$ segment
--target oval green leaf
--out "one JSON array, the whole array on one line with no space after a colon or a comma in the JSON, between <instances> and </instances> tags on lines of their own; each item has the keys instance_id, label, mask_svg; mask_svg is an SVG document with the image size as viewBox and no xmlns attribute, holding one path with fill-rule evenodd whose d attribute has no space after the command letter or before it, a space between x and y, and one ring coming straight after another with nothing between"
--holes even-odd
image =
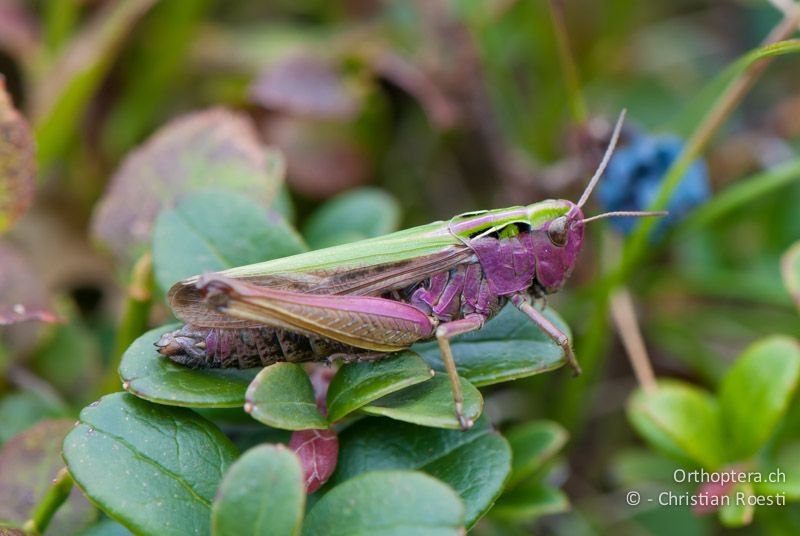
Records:
<instances>
[{"instance_id":1,"label":"oval green leaf","mask_svg":"<svg viewBox=\"0 0 800 536\"><path fill-rule=\"evenodd\" d=\"M84 493L108 515L136 533L169 535L206 534L210 532L210 510L215 493L224 472L237 455L235 447L214 425L190 410L153 404L124 393L116 393L105 397L82 410L79 423L66 437L63 447L63 456L74 479Z\"/></svg>"},{"instance_id":2,"label":"oval green leaf","mask_svg":"<svg viewBox=\"0 0 800 536\"><path fill-rule=\"evenodd\" d=\"M494 318L487 323L481 330L456 337L450 342L459 374L478 387L529 376L555 369L565 364L562 349L548 337L523 313L512 306L507 306ZM411 349L422 355L429 364L438 371L445 371L438 345L435 341L414 344ZM543 313L569 336L570 331L562 319L551 308L547 308Z\"/></svg>"},{"instance_id":3,"label":"oval green leaf","mask_svg":"<svg viewBox=\"0 0 800 536\"><path fill-rule=\"evenodd\" d=\"M556 454L564 445L568 438L568 432L559 424L552 421L541 420L526 423L513 428L505 435L510 445L513 453L512 469L509 484L514 484L534 474L542 465L546 461Z\"/></svg>"},{"instance_id":4,"label":"oval green leaf","mask_svg":"<svg viewBox=\"0 0 800 536\"><path fill-rule=\"evenodd\" d=\"M709 470L716 470L726 462L725 443L720 408L715 397L695 387L677 382L660 382L657 389L649 394L639 389L634 395L629 404L629 416L632 424L643 437L656 447L682 459L689 459Z\"/></svg>"},{"instance_id":5,"label":"oval green leaf","mask_svg":"<svg viewBox=\"0 0 800 536\"><path fill-rule=\"evenodd\" d=\"M722 380L719 390L719 396L723 421L727 434L729 455L735 460L748 458L756 453L769 438L781 418L785 413L796 390L800 373L800 346L793 338L782 336L772 336L757 342L745 350Z\"/></svg>"},{"instance_id":6,"label":"oval green leaf","mask_svg":"<svg viewBox=\"0 0 800 536\"><path fill-rule=\"evenodd\" d=\"M267 425L288 430L320 429L328 427L328 422L317 409L314 391L308 375L299 364L281 362L266 367L258 374L247 389L245 408L253 418Z\"/></svg>"},{"instance_id":7,"label":"oval green leaf","mask_svg":"<svg viewBox=\"0 0 800 536\"><path fill-rule=\"evenodd\" d=\"M473 428L465 432L422 427L404 423L395 423L382 419L364 419L346 428L340 435L340 452L337 468L331 480L332 485L337 485L362 473L379 469L411 469L423 471L445 482L461 496L465 506L465 522L468 527L473 525L491 506L500 494L511 467L511 449L504 438L489 428L486 418L479 420Z\"/></svg>"},{"instance_id":8,"label":"oval green leaf","mask_svg":"<svg viewBox=\"0 0 800 536\"><path fill-rule=\"evenodd\" d=\"M536 480L524 483L503 494L492 509L490 516L519 523L528 523L543 515L561 513L569 510L569 501L565 494L560 490Z\"/></svg>"},{"instance_id":9,"label":"oval green leaf","mask_svg":"<svg viewBox=\"0 0 800 536\"><path fill-rule=\"evenodd\" d=\"M303 235L312 249L317 249L388 234L397 230L400 220L400 206L391 195L377 188L364 187L338 195L325 203L310 216L303 229Z\"/></svg>"},{"instance_id":10,"label":"oval green leaf","mask_svg":"<svg viewBox=\"0 0 800 536\"><path fill-rule=\"evenodd\" d=\"M433 372L419 355L410 351L405 351L378 361L352 363L343 365L331 382L327 394L328 420L334 423L359 408L393 392L432 379Z\"/></svg>"},{"instance_id":11,"label":"oval green leaf","mask_svg":"<svg viewBox=\"0 0 800 536\"><path fill-rule=\"evenodd\" d=\"M225 269L297 254L307 250L301 238L277 213L270 213L262 206L242 195L230 192L207 190L188 195L173 209L164 209L156 220L153 238L153 260L156 279L161 289L169 289L175 282L199 273L220 271Z\"/></svg>"},{"instance_id":12,"label":"oval green leaf","mask_svg":"<svg viewBox=\"0 0 800 536\"><path fill-rule=\"evenodd\" d=\"M373 471L349 480L334 488L320 499L311 510L305 521L303 534L307 536L347 536L355 534L367 534L374 536L402 535L407 536L438 536L463 534L464 507L456 493L444 483L423 473L411 471Z\"/></svg>"},{"instance_id":13,"label":"oval green leaf","mask_svg":"<svg viewBox=\"0 0 800 536\"><path fill-rule=\"evenodd\" d=\"M131 536L132 533L123 526L111 519L105 518L85 530L80 532L75 536ZM3 536L1 532L0 536Z\"/></svg>"},{"instance_id":14,"label":"oval green leaf","mask_svg":"<svg viewBox=\"0 0 800 536\"><path fill-rule=\"evenodd\" d=\"M372 403L362 407L361 411L373 415L385 416L393 419L431 427L458 429L460 425L455 416L455 412L452 391L448 378L440 373L430 380L401 390L381 398ZM483 399L480 392L466 380L460 377L461 388L464 399L464 414L466 418L474 422L480 417L483 409Z\"/></svg>"},{"instance_id":15,"label":"oval green leaf","mask_svg":"<svg viewBox=\"0 0 800 536\"><path fill-rule=\"evenodd\" d=\"M240 407L244 404L246 389L257 373L257 369L242 370L234 369L193 369L176 363L158 353L154 344L163 333L179 328L180 324L170 324L147 332L134 341L124 354L119 369L119 373L125 389L132 394L150 401L174 406L219 408Z\"/></svg>"},{"instance_id":16,"label":"oval green leaf","mask_svg":"<svg viewBox=\"0 0 800 536\"><path fill-rule=\"evenodd\" d=\"M0 400L0 442L0 446L17 434L40 421L48 418L67 417L69 413L67 407L59 400L45 398L43 394L33 391L26 390L5 395Z\"/></svg>"},{"instance_id":17,"label":"oval green leaf","mask_svg":"<svg viewBox=\"0 0 800 536\"><path fill-rule=\"evenodd\" d=\"M297 456L282 445L262 445L249 450L231 466L223 479L212 508L212 533L216 536L236 536L246 534L269 536L291 536L299 533L305 506L305 494L303 482L303 470Z\"/></svg>"},{"instance_id":18,"label":"oval green leaf","mask_svg":"<svg viewBox=\"0 0 800 536\"><path fill-rule=\"evenodd\" d=\"M736 484L731 492L730 497L734 498L740 496L744 498L743 502L736 500L731 500L728 504L722 505L719 509L719 519L723 525L727 527L736 528L748 525L752 522L755 508L746 498L754 495L753 485L748 482L744 482Z\"/></svg>"}]
</instances>

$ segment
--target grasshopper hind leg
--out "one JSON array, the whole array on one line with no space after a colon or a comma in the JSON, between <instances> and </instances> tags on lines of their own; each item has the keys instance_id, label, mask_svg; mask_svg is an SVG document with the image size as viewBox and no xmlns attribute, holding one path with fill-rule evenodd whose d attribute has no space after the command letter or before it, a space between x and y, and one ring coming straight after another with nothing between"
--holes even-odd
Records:
<instances>
[{"instance_id":1,"label":"grasshopper hind leg","mask_svg":"<svg viewBox=\"0 0 800 536\"><path fill-rule=\"evenodd\" d=\"M485 317L477 313L467 315L461 319L441 324L437 328L435 334L452 389L456 416L462 430L467 430L473 426L474 422L465 416L463 410L463 396L459 377L449 340L454 336L472 331L479 330L485 322Z\"/></svg>"}]
</instances>

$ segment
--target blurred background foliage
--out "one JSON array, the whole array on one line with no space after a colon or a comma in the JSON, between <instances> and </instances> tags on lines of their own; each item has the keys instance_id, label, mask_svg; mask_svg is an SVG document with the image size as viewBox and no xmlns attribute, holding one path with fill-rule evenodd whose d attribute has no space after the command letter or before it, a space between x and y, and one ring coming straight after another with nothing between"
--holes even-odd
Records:
<instances>
[{"instance_id":1,"label":"blurred background foliage","mask_svg":"<svg viewBox=\"0 0 800 536\"><path fill-rule=\"evenodd\" d=\"M644 2L613 0L557 3L582 99L575 99L550 5L543 0L293 1L62 0L57 2L4 0L0 2L0 67L10 99L29 121L37 147L36 199L32 206L0 239L0 306L24 300L32 319L63 318L63 323L24 322L0 330L0 443L47 417L70 417L98 396L123 347L148 326L164 324L169 314L159 294L139 331L119 336L121 311L131 316L131 275L146 247L157 208L144 224L135 218L151 209L136 197L145 187L131 161L145 156L154 173L171 176L170 146L157 136L123 164L123 159L171 119L206 108L225 107L191 121L228 121L230 140L251 136L258 142L250 149L231 143L230 151L243 151L242 166L286 167L286 182L273 206L301 230L312 248L364 238L352 218L376 218L381 233L479 209L524 204L550 197L577 199L608 140L610 118L628 108L627 145L637 131L689 137L713 102L705 97L733 61L759 45L784 15L763 0ZM704 152L712 198L648 246L648 255L627 277L655 373L715 392L734 359L756 340L775 333L800 337L797 309L780 276L781 257L800 236L800 102L798 58L792 54L774 59ZM623 493L643 483L668 483L674 462L647 447L627 421L626 404L637 385L604 300L603 274L619 260L620 237L600 223L590 226L587 245L568 287L549 301L570 324L585 375L547 374L486 389L487 412L497 427L546 417L567 428L571 438L549 477L569 495L572 511L550 516L523 514L521 523L485 522L475 532L505 534L535 528L539 534L715 534L723 530L713 517L694 516L690 508L627 508ZM792 534L800 530L800 511L791 507L761 509L742 534ZM800 410L787 400L788 411L766 451L797 462L800 451ZM263 184L243 184L241 190L257 199L276 183L265 176ZM342 234L332 237L324 229L340 217ZM784 262L790 285L798 279L790 258ZM332 197L360 186L356 201ZM177 189L161 192L164 205L173 206ZM260 150L260 143L279 150L283 159ZM185 133L188 140L205 127L196 124ZM209 163L227 158L225 153L208 155ZM595 199L589 213L601 212Z\"/></svg>"}]
</instances>

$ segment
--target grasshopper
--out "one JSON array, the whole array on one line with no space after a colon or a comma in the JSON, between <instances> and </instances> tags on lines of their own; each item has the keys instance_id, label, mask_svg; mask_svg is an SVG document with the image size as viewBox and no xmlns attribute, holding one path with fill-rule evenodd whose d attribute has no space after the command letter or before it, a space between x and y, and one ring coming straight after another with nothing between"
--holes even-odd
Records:
<instances>
[{"instance_id":1,"label":"grasshopper","mask_svg":"<svg viewBox=\"0 0 800 536\"><path fill-rule=\"evenodd\" d=\"M176 316L187 324L180 329L163 335L156 345L159 352L176 362L193 367L228 367L247 368L268 365L277 361L372 360L410 347L414 342L437 339L453 393L455 413L462 430L474 424L463 415L463 401L457 371L449 341L454 336L479 329L510 300L563 349L565 360L578 375L580 369L567 336L531 303L558 291L572 272L581 248L585 223L610 216L658 216L664 212L613 212L585 218L582 209L613 154L625 113L620 114L604 157L577 204L567 200L547 200L524 206L473 212L380 237L195 277L176 283L167 294Z\"/></svg>"}]
</instances>

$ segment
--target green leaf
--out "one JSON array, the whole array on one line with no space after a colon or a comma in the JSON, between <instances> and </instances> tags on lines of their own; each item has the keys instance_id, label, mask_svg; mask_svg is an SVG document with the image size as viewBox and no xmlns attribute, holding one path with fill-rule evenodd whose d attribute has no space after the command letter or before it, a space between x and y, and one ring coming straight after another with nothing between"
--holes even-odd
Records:
<instances>
[{"instance_id":1,"label":"green leaf","mask_svg":"<svg viewBox=\"0 0 800 536\"><path fill-rule=\"evenodd\" d=\"M96 337L73 308L62 307L65 323L52 326L33 357L36 372L72 402L82 406L92 401L92 391L86 389L86 385L93 385L99 382L103 369L101 350Z\"/></svg>"},{"instance_id":2,"label":"green leaf","mask_svg":"<svg viewBox=\"0 0 800 536\"><path fill-rule=\"evenodd\" d=\"M401 390L381 398L361 408L367 414L383 416L398 420L426 426L455 429L460 428L459 422L456 418L452 391L449 380L445 375L440 373L430 380ZM483 409L483 399L480 393L474 386L464 379L460 378L461 387L464 400L464 414L466 418L474 422L479 418Z\"/></svg>"},{"instance_id":3,"label":"green leaf","mask_svg":"<svg viewBox=\"0 0 800 536\"><path fill-rule=\"evenodd\" d=\"M155 219L163 208L172 207L185 195L211 188L240 193L266 209L270 206L277 190L283 179L284 163L279 153L264 148L252 123L246 116L220 108L215 108L179 117L163 127L139 148L129 154L115 173L102 199L96 208L92 222L92 235L110 249L122 263L131 264L150 246ZM197 216L213 218L212 214L202 214Z\"/></svg>"},{"instance_id":4,"label":"green leaf","mask_svg":"<svg viewBox=\"0 0 800 536\"><path fill-rule=\"evenodd\" d=\"M185 72L183 68L188 60L187 56L194 43L198 27L210 8L210 2L202 0L194 2L158 2L144 20L132 43L127 48L119 92L115 96L114 106L110 107L108 116L103 121L99 140L102 144L103 153L113 158L127 150L156 126L170 103L182 98L181 91L185 91L186 87L181 80Z\"/></svg>"},{"instance_id":5,"label":"green leaf","mask_svg":"<svg viewBox=\"0 0 800 536\"><path fill-rule=\"evenodd\" d=\"M784 283L785 286L798 308L800 308L800 240L788 249L781 259L781 270Z\"/></svg>"},{"instance_id":6,"label":"green leaf","mask_svg":"<svg viewBox=\"0 0 800 536\"><path fill-rule=\"evenodd\" d=\"M154 329L140 336L124 353L119 369L119 373L125 389L132 394L150 401L169 405L191 407L241 407L245 400L245 391L258 370L191 368L176 363L158 353L154 345L162 334L179 328L180 324L171 324Z\"/></svg>"},{"instance_id":7,"label":"green leaf","mask_svg":"<svg viewBox=\"0 0 800 536\"><path fill-rule=\"evenodd\" d=\"M529 422L518 426L509 431L506 436L513 453L512 469L509 483L513 484L530 476L538 470L544 462L556 454L564 445L568 438L568 433L562 426L555 422L542 420Z\"/></svg>"},{"instance_id":8,"label":"green leaf","mask_svg":"<svg viewBox=\"0 0 800 536\"><path fill-rule=\"evenodd\" d=\"M212 508L212 534L219 536L248 534L270 536L294 535L299 533L305 507L305 492L303 482L303 469L297 456L283 445L262 445L249 450L229 468L223 479Z\"/></svg>"},{"instance_id":9,"label":"green leaf","mask_svg":"<svg viewBox=\"0 0 800 536\"><path fill-rule=\"evenodd\" d=\"M523 313L509 305L479 331L465 334L454 338L451 343L454 356L460 375L478 387L529 376L555 369L564 364L563 350L549 338ZM411 349L421 354L430 365L438 371L445 371L437 342L432 341L413 345ZM563 321L552 308L546 308L544 314L566 333L570 335L569 329Z\"/></svg>"},{"instance_id":10,"label":"green leaf","mask_svg":"<svg viewBox=\"0 0 800 536\"><path fill-rule=\"evenodd\" d=\"M59 400L48 400L40 394L33 391L21 391L4 396L0 401L0 442L0 446L17 434L44 419L49 418L63 417L67 416L67 408Z\"/></svg>"},{"instance_id":11,"label":"green leaf","mask_svg":"<svg viewBox=\"0 0 800 536\"><path fill-rule=\"evenodd\" d=\"M73 424L70 419L42 421L7 442L0 451L0 520L21 525L30 518L35 507L51 487L52 481L64 465L60 455L62 440L72 428ZM66 501L56 512L50 523L47 534L60 535L71 534L93 523L97 516L97 511L81 494L79 490L73 489Z\"/></svg>"},{"instance_id":12,"label":"green leaf","mask_svg":"<svg viewBox=\"0 0 800 536\"><path fill-rule=\"evenodd\" d=\"M670 454L689 459L709 470L716 470L726 462L724 434L719 406L714 396L692 386L676 382L662 382L654 392L649 394L637 389L629 404L629 415L631 422L640 434L652 444Z\"/></svg>"},{"instance_id":13,"label":"green leaf","mask_svg":"<svg viewBox=\"0 0 800 536\"><path fill-rule=\"evenodd\" d=\"M800 501L800 441L795 441L783 446L770 463L758 467L760 474L765 475L770 473L779 474L778 471L783 472L784 478L775 479L775 482L769 482L766 477L763 482L753 484L757 495L770 495L785 494L787 501Z\"/></svg>"},{"instance_id":14,"label":"green leaf","mask_svg":"<svg viewBox=\"0 0 800 536\"><path fill-rule=\"evenodd\" d=\"M723 379L719 389L720 408L728 439L728 452L733 460L748 458L756 453L768 439L785 412L796 389L800 372L800 345L792 338L781 336L772 336L755 343L743 352Z\"/></svg>"},{"instance_id":15,"label":"green leaf","mask_svg":"<svg viewBox=\"0 0 800 536\"><path fill-rule=\"evenodd\" d=\"M10 97L6 91L4 79L0 78L0 234L10 228L22 214L24 214L33 202L36 184L37 169L36 162L36 149L31 130L26 120L14 107Z\"/></svg>"},{"instance_id":16,"label":"green leaf","mask_svg":"<svg viewBox=\"0 0 800 536\"><path fill-rule=\"evenodd\" d=\"M683 469L683 466L653 450L643 447L624 447L615 454L609 466L608 471L609 478L620 487L633 487L643 483L662 482L674 480L673 476L676 469Z\"/></svg>"},{"instance_id":17,"label":"green leaf","mask_svg":"<svg viewBox=\"0 0 800 536\"><path fill-rule=\"evenodd\" d=\"M422 427L404 423L395 423L382 419L364 419L346 428L339 436L340 446L339 462L330 483L337 485L362 473L379 469L411 469L423 471L443 481L460 494L465 506L465 523L470 527L489 509L502 491L511 466L511 450L505 439L491 429L485 419L479 420L473 428L464 432Z\"/></svg>"},{"instance_id":18,"label":"green leaf","mask_svg":"<svg viewBox=\"0 0 800 536\"><path fill-rule=\"evenodd\" d=\"M125 527L110 519L104 519L83 531L77 534L77 536L129 536L132 534Z\"/></svg>"},{"instance_id":19,"label":"green leaf","mask_svg":"<svg viewBox=\"0 0 800 536\"><path fill-rule=\"evenodd\" d=\"M463 534L463 524L464 508L458 496L449 486L423 473L408 471L373 471L349 480L334 488L320 499L308 514L304 524L303 534L310 536L322 535L339 536L362 534L373 536L438 536Z\"/></svg>"},{"instance_id":20,"label":"green leaf","mask_svg":"<svg viewBox=\"0 0 800 536\"><path fill-rule=\"evenodd\" d=\"M125 2L117 2L103 6L97 13L64 49L62 54L45 71L45 76L35 84L36 91L32 97L36 118L36 136L39 147L39 160L44 168L62 154L79 132L81 118L94 94L104 79L116 56L135 24L154 4L156 0L132 0Z\"/></svg>"},{"instance_id":21,"label":"green leaf","mask_svg":"<svg viewBox=\"0 0 800 536\"><path fill-rule=\"evenodd\" d=\"M559 513L569 510L569 500L561 490L538 481L534 480L522 484L503 494L497 502L491 512L491 516L520 523L527 523L543 515Z\"/></svg>"},{"instance_id":22,"label":"green leaf","mask_svg":"<svg viewBox=\"0 0 800 536\"><path fill-rule=\"evenodd\" d=\"M207 190L188 195L173 209L164 209L156 220L153 241L153 258L156 280L162 289L167 290L176 282L190 276L206 272L212 272L301 253L306 249L301 239L291 227L276 213L268 213L263 207L240 194L229 192Z\"/></svg>"},{"instance_id":23,"label":"green leaf","mask_svg":"<svg viewBox=\"0 0 800 536\"><path fill-rule=\"evenodd\" d=\"M63 447L63 455L71 474L84 493L110 516L136 533L169 535L206 534L210 531L210 510L215 493L224 472L237 455L235 447L213 424L187 409L155 405L124 393L114 393L81 410L80 423L67 435Z\"/></svg>"},{"instance_id":24,"label":"green leaf","mask_svg":"<svg viewBox=\"0 0 800 536\"><path fill-rule=\"evenodd\" d=\"M393 356L373 362L359 362L346 364L341 367L331 382L327 394L328 418L330 422L338 421L348 414L386 395L412 385L429 380L433 377L433 373L422 358L414 352L405 351Z\"/></svg>"},{"instance_id":25,"label":"green leaf","mask_svg":"<svg viewBox=\"0 0 800 536\"><path fill-rule=\"evenodd\" d=\"M749 504L746 498L754 494L752 484L750 483L738 483L731 492L730 497L731 499L729 503L720 507L719 512L719 519L724 526L734 528L749 525L752 521L754 510L754 506ZM737 494L743 494L744 500L744 505L737 500Z\"/></svg>"},{"instance_id":26,"label":"green leaf","mask_svg":"<svg viewBox=\"0 0 800 536\"><path fill-rule=\"evenodd\" d=\"M247 389L245 408L253 418L267 425L288 430L323 429L328 427L328 422L317 409L314 391L308 375L302 367L294 363L279 362L264 368L255 378Z\"/></svg>"},{"instance_id":27,"label":"green leaf","mask_svg":"<svg viewBox=\"0 0 800 536\"><path fill-rule=\"evenodd\" d=\"M341 194L326 202L310 216L303 229L303 234L312 250L384 235L397 230L400 219L400 207L396 200L386 192L376 188L364 187Z\"/></svg>"}]
</instances>

